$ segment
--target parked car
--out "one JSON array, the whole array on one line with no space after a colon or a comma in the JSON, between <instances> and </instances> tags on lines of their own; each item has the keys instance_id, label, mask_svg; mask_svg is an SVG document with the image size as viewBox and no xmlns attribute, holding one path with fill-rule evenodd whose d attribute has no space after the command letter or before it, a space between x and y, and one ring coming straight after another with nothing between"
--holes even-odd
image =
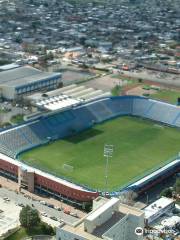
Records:
<instances>
[{"instance_id":1,"label":"parked car","mask_svg":"<svg viewBox=\"0 0 180 240\"><path fill-rule=\"evenodd\" d=\"M22 207L26 206L22 203L18 203L18 206Z\"/></svg>"},{"instance_id":2,"label":"parked car","mask_svg":"<svg viewBox=\"0 0 180 240\"><path fill-rule=\"evenodd\" d=\"M48 207L53 208L54 208L54 205L52 204L47 204Z\"/></svg>"},{"instance_id":3,"label":"parked car","mask_svg":"<svg viewBox=\"0 0 180 240\"><path fill-rule=\"evenodd\" d=\"M71 212L70 215L74 217L78 217L77 213L75 213Z\"/></svg>"},{"instance_id":4,"label":"parked car","mask_svg":"<svg viewBox=\"0 0 180 240\"><path fill-rule=\"evenodd\" d=\"M56 217L52 216L50 218L55 221L59 221L58 220Z\"/></svg>"},{"instance_id":5,"label":"parked car","mask_svg":"<svg viewBox=\"0 0 180 240\"><path fill-rule=\"evenodd\" d=\"M46 212L41 212L41 215L45 217L49 217L48 216Z\"/></svg>"},{"instance_id":6,"label":"parked car","mask_svg":"<svg viewBox=\"0 0 180 240\"><path fill-rule=\"evenodd\" d=\"M42 200L39 202L43 205L46 205L46 202Z\"/></svg>"},{"instance_id":7,"label":"parked car","mask_svg":"<svg viewBox=\"0 0 180 240\"><path fill-rule=\"evenodd\" d=\"M70 214L70 210L66 208L64 209L64 213L69 215Z\"/></svg>"}]
</instances>

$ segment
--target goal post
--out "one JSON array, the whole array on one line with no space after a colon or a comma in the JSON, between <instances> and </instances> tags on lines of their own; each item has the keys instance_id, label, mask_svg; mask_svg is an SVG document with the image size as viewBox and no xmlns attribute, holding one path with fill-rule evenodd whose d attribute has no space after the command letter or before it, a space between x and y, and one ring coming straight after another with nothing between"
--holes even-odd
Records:
<instances>
[{"instance_id":1,"label":"goal post","mask_svg":"<svg viewBox=\"0 0 180 240\"><path fill-rule=\"evenodd\" d=\"M67 171L68 172L73 172L74 171L74 167L68 164L63 164L63 170Z\"/></svg>"}]
</instances>

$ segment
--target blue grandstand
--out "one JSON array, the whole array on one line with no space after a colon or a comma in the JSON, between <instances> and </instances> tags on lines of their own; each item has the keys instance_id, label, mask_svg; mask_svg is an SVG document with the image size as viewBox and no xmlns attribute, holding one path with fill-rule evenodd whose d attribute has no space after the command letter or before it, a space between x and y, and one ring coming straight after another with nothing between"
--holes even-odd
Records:
<instances>
[{"instance_id":1,"label":"blue grandstand","mask_svg":"<svg viewBox=\"0 0 180 240\"><path fill-rule=\"evenodd\" d=\"M50 113L42 116L36 119L0 132L0 152L12 157L16 157L20 153L24 151L48 142L54 140L63 138L91 127L95 124L119 116L124 116L128 115L133 116L137 116L142 118L146 118L176 127L180 127L180 108L177 106L143 97L135 96L125 96L121 97L113 97L103 98L71 108L62 112Z\"/></svg>"},{"instance_id":2,"label":"blue grandstand","mask_svg":"<svg viewBox=\"0 0 180 240\"><path fill-rule=\"evenodd\" d=\"M123 96L121 97L106 97L73 107L70 109L60 112L48 113L41 116L34 120L29 121L23 124L0 132L0 152L10 157L15 158L22 152L57 139L61 139L89 128L98 123L120 116L134 116L142 118L145 118L175 127L180 127L180 108L177 106L143 97L135 96ZM164 172L180 168L180 159L177 162L169 166L169 168L162 169ZM137 185L132 184L130 187L137 188ZM157 172L157 176L159 176L160 172ZM140 181L141 186L144 185ZM142 182L145 183L147 179Z\"/></svg>"}]
</instances>

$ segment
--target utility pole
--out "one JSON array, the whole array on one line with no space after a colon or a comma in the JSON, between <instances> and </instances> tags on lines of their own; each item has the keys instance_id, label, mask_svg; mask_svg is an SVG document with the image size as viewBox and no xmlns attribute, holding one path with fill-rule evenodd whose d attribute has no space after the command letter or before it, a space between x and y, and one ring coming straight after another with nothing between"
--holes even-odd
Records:
<instances>
[{"instance_id":1,"label":"utility pole","mask_svg":"<svg viewBox=\"0 0 180 240\"><path fill-rule=\"evenodd\" d=\"M104 157L106 158L105 171L105 192L108 192L108 176L109 162L109 158L113 156L114 146L114 145L105 144L104 147Z\"/></svg>"}]
</instances>

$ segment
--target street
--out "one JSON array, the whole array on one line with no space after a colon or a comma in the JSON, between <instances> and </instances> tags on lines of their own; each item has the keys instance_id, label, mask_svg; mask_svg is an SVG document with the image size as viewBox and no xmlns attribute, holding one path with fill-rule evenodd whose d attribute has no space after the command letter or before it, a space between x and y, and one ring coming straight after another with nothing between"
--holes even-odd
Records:
<instances>
[{"instance_id":1,"label":"street","mask_svg":"<svg viewBox=\"0 0 180 240\"><path fill-rule=\"evenodd\" d=\"M58 226L59 224L59 222L63 221L67 222L71 224L77 221L78 219L70 215L65 214L63 211L60 211L53 208L47 207L49 206L44 205L37 200L33 200L27 197L26 197L21 193L17 193L13 191L4 188L0 188L0 197L2 198L7 197L16 204L20 204L29 205L34 207L41 213L43 212L47 214L48 217L43 217L43 220L50 224L54 226ZM57 221L55 221L49 218L50 217L55 217L59 220Z\"/></svg>"}]
</instances>

